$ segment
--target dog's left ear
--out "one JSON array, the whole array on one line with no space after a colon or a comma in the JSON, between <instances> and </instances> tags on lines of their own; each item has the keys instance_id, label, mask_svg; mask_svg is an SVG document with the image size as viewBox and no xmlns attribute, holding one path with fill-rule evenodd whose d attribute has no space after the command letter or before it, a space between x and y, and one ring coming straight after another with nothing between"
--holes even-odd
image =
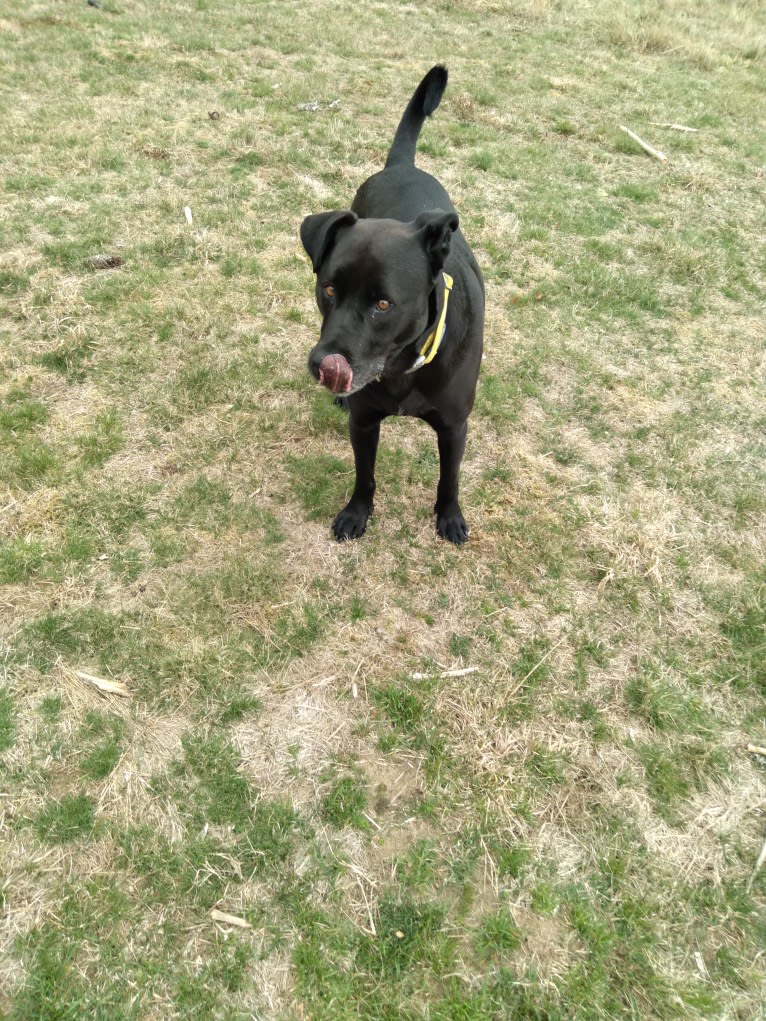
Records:
<instances>
[{"instance_id":1,"label":"dog's left ear","mask_svg":"<svg viewBox=\"0 0 766 1021\"><path fill-rule=\"evenodd\" d=\"M318 271L327 255L335 243L337 233L341 228L351 226L356 222L357 218L356 214L349 210L337 210L307 216L303 221L300 228L300 238L311 259L314 272Z\"/></svg>"},{"instance_id":2,"label":"dog's left ear","mask_svg":"<svg viewBox=\"0 0 766 1021\"><path fill-rule=\"evenodd\" d=\"M421 239L434 275L438 273L442 268L450 249L452 233L458 229L459 223L458 215L454 212L446 212L439 210L432 210L421 214L415 219L415 224Z\"/></svg>"}]
</instances>

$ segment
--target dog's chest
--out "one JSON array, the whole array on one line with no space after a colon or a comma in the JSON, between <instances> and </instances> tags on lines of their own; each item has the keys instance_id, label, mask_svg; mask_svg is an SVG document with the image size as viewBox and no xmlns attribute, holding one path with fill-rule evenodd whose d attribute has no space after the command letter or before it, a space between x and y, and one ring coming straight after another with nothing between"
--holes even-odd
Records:
<instances>
[{"instance_id":1,"label":"dog's chest","mask_svg":"<svg viewBox=\"0 0 766 1021\"><path fill-rule=\"evenodd\" d=\"M418 385L419 372L412 374L405 374L376 381L362 392L362 396L366 397L365 403L377 409L385 416L397 416L422 417L435 410L433 397L425 387L422 391Z\"/></svg>"},{"instance_id":2,"label":"dog's chest","mask_svg":"<svg viewBox=\"0 0 766 1021\"><path fill-rule=\"evenodd\" d=\"M395 413L400 416L419 417L434 409L431 401L415 387L410 392L401 398L398 403Z\"/></svg>"}]
</instances>

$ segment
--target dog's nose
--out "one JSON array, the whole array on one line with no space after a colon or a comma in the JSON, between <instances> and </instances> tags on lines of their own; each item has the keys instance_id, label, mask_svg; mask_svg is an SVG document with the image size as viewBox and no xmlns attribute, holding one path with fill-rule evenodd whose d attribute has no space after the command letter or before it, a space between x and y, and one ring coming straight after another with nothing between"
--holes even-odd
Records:
<instances>
[{"instance_id":1,"label":"dog's nose","mask_svg":"<svg viewBox=\"0 0 766 1021\"><path fill-rule=\"evenodd\" d=\"M308 360L308 369L311 375L323 385L336 394L345 394L351 389L353 378L353 371L349 360L346 355L335 349L328 349L327 345L323 344L317 346L310 352Z\"/></svg>"},{"instance_id":2,"label":"dog's nose","mask_svg":"<svg viewBox=\"0 0 766 1021\"><path fill-rule=\"evenodd\" d=\"M320 383L336 394L347 394L351 389L353 378L353 371L348 361L343 355L335 353L324 356L319 367L319 379Z\"/></svg>"}]
</instances>

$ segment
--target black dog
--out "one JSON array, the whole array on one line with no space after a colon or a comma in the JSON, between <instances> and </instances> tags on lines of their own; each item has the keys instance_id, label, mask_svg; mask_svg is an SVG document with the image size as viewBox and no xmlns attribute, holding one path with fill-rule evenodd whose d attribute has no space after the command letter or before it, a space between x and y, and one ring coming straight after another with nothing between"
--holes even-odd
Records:
<instances>
[{"instance_id":1,"label":"black dog","mask_svg":"<svg viewBox=\"0 0 766 1021\"><path fill-rule=\"evenodd\" d=\"M440 182L414 166L417 141L424 120L437 109L447 83L447 68L437 65L422 80L403 114L384 168L359 188L350 210L325 212L309 216L302 222L300 237L317 275L316 296L323 318L320 340L309 355L309 370L319 381L344 399L350 414L350 436L355 458L356 483L349 503L336 517L332 528L338 541L362 536L373 508L375 463L381 421L391 414L418 416L437 432L440 470L435 508L437 533L456 544L465 542L469 533L458 502L458 478L482 354L484 290L481 272L459 228L458 215Z\"/></svg>"}]
</instances>

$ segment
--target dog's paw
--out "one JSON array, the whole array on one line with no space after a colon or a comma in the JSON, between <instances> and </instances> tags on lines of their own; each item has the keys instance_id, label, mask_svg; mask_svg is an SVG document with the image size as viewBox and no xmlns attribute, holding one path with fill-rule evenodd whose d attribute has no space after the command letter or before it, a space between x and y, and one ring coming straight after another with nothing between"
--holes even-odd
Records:
<instances>
[{"instance_id":1,"label":"dog's paw","mask_svg":"<svg viewBox=\"0 0 766 1021\"><path fill-rule=\"evenodd\" d=\"M332 527L335 538L340 542L359 538L365 533L367 522L372 511L372 507L355 505L350 502L335 518Z\"/></svg>"},{"instance_id":2,"label":"dog's paw","mask_svg":"<svg viewBox=\"0 0 766 1021\"><path fill-rule=\"evenodd\" d=\"M456 545L462 545L467 541L469 534L469 530L464 518L459 508L454 509L440 514L437 509L436 524L436 529L439 536L451 542Z\"/></svg>"}]
</instances>

